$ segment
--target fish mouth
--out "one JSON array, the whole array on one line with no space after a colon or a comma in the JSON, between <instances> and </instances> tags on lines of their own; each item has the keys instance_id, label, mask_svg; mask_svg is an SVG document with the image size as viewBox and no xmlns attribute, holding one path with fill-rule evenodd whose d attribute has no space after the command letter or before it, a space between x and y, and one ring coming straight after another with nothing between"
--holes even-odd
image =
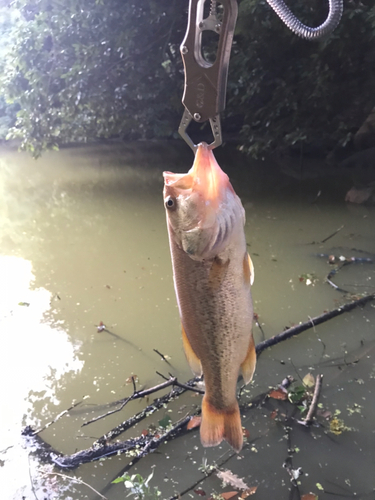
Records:
<instances>
[{"instance_id":1,"label":"fish mouth","mask_svg":"<svg viewBox=\"0 0 375 500\"><path fill-rule=\"evenodd\" d=\"M203 199L206 203L216 209L225 197L225 192L228 187L232 189L228 176L222 171L215 158L212 151L205 142L199 144L196 153L194 162L192 167L187 174L175 174L171 172L163 172L165 187L168 191L172 190L177 193L178 192L191 190L191 192L197 192Z\"/></svg>"},{"instance_id":2,"label":"fish mouth","mask_svg":"<svg viewBox=\"0 0 375 500\"><path fill-rule=\"evenodd\" d=\"M197 150L194 162L189 174L192 175L194 182L194 186L193 188L200 192L206 202L209 202L216 209L220 203L224 199L226 189L231 185L228 176L222 171L215 158L212 151L205 142L199 144Z\"/></svg>"}]
</instances>

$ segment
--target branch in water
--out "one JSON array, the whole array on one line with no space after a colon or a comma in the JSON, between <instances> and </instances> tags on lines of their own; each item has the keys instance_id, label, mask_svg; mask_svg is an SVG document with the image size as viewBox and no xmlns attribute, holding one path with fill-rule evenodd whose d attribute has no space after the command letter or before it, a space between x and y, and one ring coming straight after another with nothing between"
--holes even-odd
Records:
<instances>
[{"instance_id":1,"label":"branch in water","mask_svg":"<svg viewBox=\"0 0 375 500\"><path fill-rule=\"evenodd\" d=\"M163 407L178 396L182 394L187 390L194 390L194 386L201 378L194 378L189 380L186 384L180 384L184 387L176 387L169 393L161 397L154 400L152 404L148 406L132 417L117 426L106 434L99 438L92 446L99 446L103 443L113 440L121 434L153 413ZM172 384L163 383L147 390L148 394L150 394L159 390ZM177 380L173 377L174 381Z\"/></svg>"},{"instance_id":2,"label":"branch in water","mask_svg":"<svg viewBox=\"0 0 375 500\"><path fill-rule=\"evenodd\" d=\"M323 375L322 374L318 374L316 378L315 387L312 401L306 417L304 421L299 423L301 423L307 426L312 424L313 420L317 407L321 390L322 385Z\"/></svg>"},{"instance_id":3,"label":"branch in water","mask_svg":"<svg viewBox=\"0 0 375 500\"><path fill-rule=\"evenodd\" d=\"M363 306L368 302L375 300L375 294L371 294L360 299L353 301L338 308L311 319L308 321L290 328L260 343L256 347L256 351L258 356L267 348L279 343L303 332L335 317L350 311L357 307Z\"/></svg>"},{"instance_id":4,"label":"branch in water","mask_svg":"<svg viewBox=\"0 0 375 500\"><path fill-rule=\"evenodd\" d=\"M83 427L106 417L114 413L121 411L125 406L129 402L135 399L139 399L156 392L160 390L173 385L178 380L174 377L170 377L167 381L163 383L146 390L140 391L134 391L132 395L118 402L121 403L120 407L116 409L94 418L88 421L83 423L82 426ZM133 386L135 390L134 382L133 378Z\"/></svg>"},{"instance_id":5,"label":"branch in water","mask_svg":"<svg viewBox=\"0 0 375 500\"><path fill-rule=\"evenodd\" d=\"M202 391L193 387L201 379L195 378L190 380L183 384L178 383L175 377L170 376L165 382L147 390L136 392L124 401L140 398L170 386L175 386L171 392L155 400L140 412L124 422L94 442L91 448L80 451L72 455L64 455L51 449L47 443L39 443L44 449L45 459L62 468L75 468L81 464L86 463L116 454L134 450L140 450L129 465L129 469L137 461L156 449L160 444L176 437L187 430L186 426L192 415L186 417L177 423L168 431L161 436L155 435L146 435L120 442L109 444L109 442L125 431L144 419L187 390ZM304 323L288 329L281 333L257 345L256 349L258 356L267 348L292 337L328 320L360 306L364 306L368 302L375 300L375 293L344 305L332 311L323 314ZM312 404L309 411L311 420L314 412L313 404L316 399L316 407L320 389L316 387ZM32 435L42 441L40 437L35 435L34 431L29 426L25 435Z\"/></svg>"},{"instance_id":6,"label":"branch in water","mask_svg":"<svg viewBox=\"0 0 375 500\"><path fill-rule=\"evenodd\" d=\"M35 436L35 435L40 433L47 429L50 426L55 423L62 417L67 414L73 409L80 405L88 396L84 396L84 398L80 401L72 404L70 407L63 411L59 414L51 421L46 424L42 427L32 432L31 436Z\"/></svg>"},{"instance_id":7,"label":"branch in water","mask_svg":"<svg viewBox=\"0 0 375 500\"><path fill-rule=\"evenodd\" d=\"M127 470L129 470L135 463L148 454L156 450L161 444L173 439L178 435L186 430L186 426L191 417L187 416L175 424L172 428L162 435L148 435L111 444L102 444L95 446L87 450L82 450L72 455L64 455L59 456L51 455L50 460L60 468L69 469L75 468L82 464L87 463L107 457L135 450L139 450L137 455L133 458Z\"/></svg>"},{"instance_id":8,"label":"branch in water","mask_svg":"<svg viewBox=\"0 0 375 500\"><path fill-rule=\"evenodd\" d=\"M172 366L170 362L168 360L165 355L164 355L159 351L157 349L153 349L153 351L159 355L162 359L164 361L170 366Z\"/></svg>"},{"instance_id":9,"label":"branch in water","mask_svg":"<svg viewBox=\"0 0 375 500\"><path fill-rule=\"evenodd\" d=\"M341 226L337 229L337 230L327 237L320 242L323 243L324 243L330 239L334 236L344 228L344 225L343 225Z\"/></svg>"}]
</instances>

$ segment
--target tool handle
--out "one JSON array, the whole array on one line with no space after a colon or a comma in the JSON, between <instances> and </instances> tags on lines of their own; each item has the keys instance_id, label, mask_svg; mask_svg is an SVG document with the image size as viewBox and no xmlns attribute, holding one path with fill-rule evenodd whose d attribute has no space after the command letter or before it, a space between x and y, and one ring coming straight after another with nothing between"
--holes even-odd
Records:
<instances>
[{"instance_id":1,"label":"tool handle","mask_svg":"<svg viewBox=\"0 0 375 500\"><path fill-rule=\"evenodd\" d=\"M206 0L190 0L188 24L187 31L180 48L185 72L185 85L182 101L185 107L195 121L200 122L215 118L225 107L225 100L230 54L238 10L237 0L219 0L224 9L222 21L217 16L216 9L211 8L208 18L203 18L204 4ZM202 35L203 31L213 31L219 34L218 46L215 60L212 64L204 58L202 51ZM212 0L214 7L216 2Z\"/></svg>"}]
</instances>

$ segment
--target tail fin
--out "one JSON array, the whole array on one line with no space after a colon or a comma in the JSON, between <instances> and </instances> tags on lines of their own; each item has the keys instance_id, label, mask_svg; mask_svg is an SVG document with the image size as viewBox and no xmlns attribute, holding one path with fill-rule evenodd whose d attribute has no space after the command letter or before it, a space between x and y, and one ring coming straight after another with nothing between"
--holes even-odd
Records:
<instances>
[{"instance_id":1,"label":"tail fin","mask_svg":"<svg viewBox=\"0 0 375 500\"><path fill-rule=\"evenodd\" d=\"M213 405L208 402L205 395L202 402L202 420L200 430L200 434L202 445L205 447L218 446L224 439L228 442L236 452L240 452L243 445L243 437L240 413L238 403L236 402L230 407L220 410L216 409Z\"/></svg>"}]
</instances>

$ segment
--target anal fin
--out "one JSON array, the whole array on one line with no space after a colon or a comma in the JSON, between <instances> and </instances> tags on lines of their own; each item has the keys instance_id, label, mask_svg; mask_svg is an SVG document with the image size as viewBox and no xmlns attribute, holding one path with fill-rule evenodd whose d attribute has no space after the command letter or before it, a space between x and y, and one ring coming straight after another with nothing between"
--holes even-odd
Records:
<instances>
[{"instance_id":1,"label":"anal fin","mask_svg":"<svg viewBox=\"0 0 375 500\"><path fill-rule=\"evenodd\" d=\"M182 326L182 335L183 345L186 357L191 369L195 375L196 376L201 376L202 374L202 368L200 360L195 353L192 348L185 331L183 325Z\"/></svg>"},{"instance_id":2,"label":"anal fin","mask_svg":"<svg viewBox=\"0 0 375 500\"><path fill-rule=\"evenodd\" d=\"M245 384L248 384L252 380L256 365L256 359L257 359L254 340L252 333L250 336L250 342L247 353L245 359L242 363L240 368L242 376L244 380Z\"/></svg>"}]
</instances>

